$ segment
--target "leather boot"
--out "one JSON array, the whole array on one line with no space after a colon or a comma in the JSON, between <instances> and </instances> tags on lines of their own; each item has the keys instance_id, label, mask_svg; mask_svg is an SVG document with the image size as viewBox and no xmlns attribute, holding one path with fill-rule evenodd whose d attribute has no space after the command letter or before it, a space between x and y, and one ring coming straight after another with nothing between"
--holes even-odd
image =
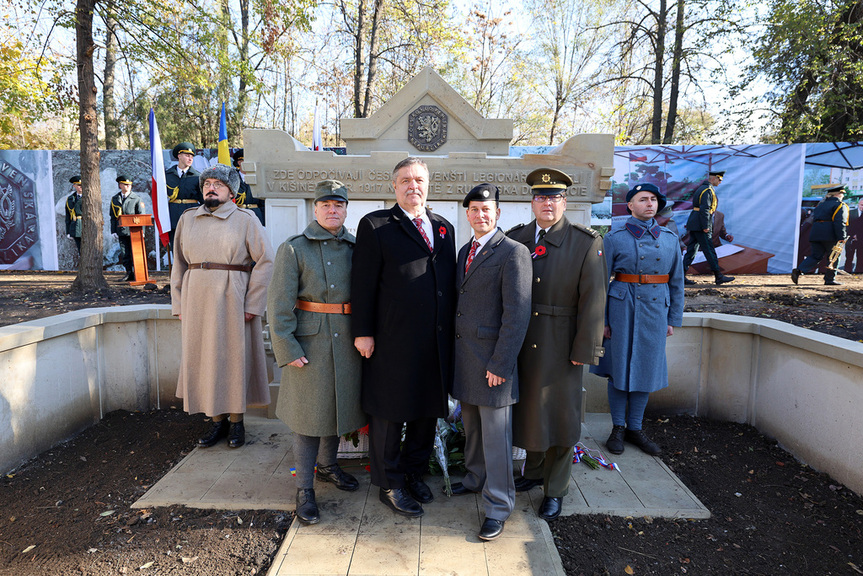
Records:
<instances>
[{"instance_id":1,"label":"leather boot","mask_svg":"<svg viewBox=\"0 0 863 576\"><path fill-rule=\"evenodd\" d=\"M333 483L338 489L346 491L356 491L359 487L359 483L354 476L343 471L337 462L329 466L322 466L317 464L316 478L320 481Z\"/></svg>"},{"instance_id":2,"label":"leather boot","mask_svg":"<svg viewBox=\"0 0 863 576\"><path fill-rule=\"evenodd\" d=\"M238 422L231 422L228 437L229 448L237 448L245 444L245 433L243 420Z\"/></svg>"},{"instance_id":3,"label":"leather boot","mask_svg":"<svg viewBox=\"0 0 863 576\"><path fill-rule=\"evenodd\" d=\"M652 456L657 456L661 455L662 451L658 444L649 439L646 435L643 430L634 430L626 429L624 436L624 440L637 446L644 452Z\"/></svg>"},{"instance_id":4,"label":"leather boot","mask_svg":"<svg viewBox=\"0 0 863 576\"><path fill-rule=\"evenodd\" d=\"M229 422L227 418L213 423L213 425L207 434L198 439L198 446L202 448L210 447L216 444L220 440L228 436L229 428Z\"/></svg>"},{"instance_id":5,"label":"leather boot","mask_svg":"<svg viewBox=\"0 0 863 576\"><path fill-rule=\"evenodd\" d=\"M609 452L616 455L622 454L624 451L624 438L625 426L621 425L614 425L610 435L606 442L606 446Z\"/></svg>"},{"instance_id":6,"label":"leather boot","mask_svg":"<svg viewBox=\"0 0 863 576\"><path fill-rule=\"evenodd\" d=\"M720 273L716 273L715 278L715 285L721 285L725 283L731 282L735 280L735 277L727 276Z\"/></svg>"},{"instance_id":7,"label":"leather boot","mask_svg":"<svg viewBox=\"0 0 863 576\"><path fill-rule=\"evenodd\" d=\"M305 524L316 524L320 519L318 507L316 501L314 489L298 489L296 497L296 516Z\"/></svg>"}]
</instances>

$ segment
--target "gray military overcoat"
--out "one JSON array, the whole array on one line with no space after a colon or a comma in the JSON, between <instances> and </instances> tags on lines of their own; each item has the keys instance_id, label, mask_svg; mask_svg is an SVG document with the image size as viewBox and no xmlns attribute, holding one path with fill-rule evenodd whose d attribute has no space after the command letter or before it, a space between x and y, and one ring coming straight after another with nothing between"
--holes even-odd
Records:
<instances>
[{"instance_id":1,"label":"gray military overcoat","mask_svg":"<svg viewBox=\"0 0 863 576\"><path fill-rule=\"evenodd\" d=\"M608 278L601 237L590 229L572 224L564 217L550 228L538 251L534 242L536 221L509 231L509 237L526 245L533 255L532 308L529 327L518 359L520 398L513 411L513 444L531 451L544 451L553 446L563 447L572 446L580 439L581 424L582 366L574 366L571 361L595 365L603 353L602 342L606 293Z\"/></svg>"},{"instance_id":2,"label":"gray military overcoat","mask_svg":"<svg viewBox=\"0 0 863 576\"><path fill-rule=\"evenodd\" d=\"M282 371L276 415L297 433L308 436L328 436L346 434L364 426L367 419L360 406L361 358L354 346L349 315L295 310L294 305L297 300L321 303L350 303L351 261L355 238L343 227L335 237L316 222L312 222L302 234L291 238L280 246L276 255L273 279L268 294L268 315L273 352ZM301 368L286 365L304 355L310 362Z\"/></svg>"}]
</instances>

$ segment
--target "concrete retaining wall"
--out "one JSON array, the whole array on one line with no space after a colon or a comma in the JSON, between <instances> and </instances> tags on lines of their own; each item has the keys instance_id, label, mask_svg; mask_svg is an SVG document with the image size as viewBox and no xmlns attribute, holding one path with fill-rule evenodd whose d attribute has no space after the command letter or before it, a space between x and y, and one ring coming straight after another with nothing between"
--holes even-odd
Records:
<instances>
[{"instance_id":1,"label":"concrete retaining wall","mask_svg":"<svg viewBox=\"0 0 863 576\"><path fill-rule=\"evenodd\" d=\"M716 419L748 423L777 440L795 456L863 495L863 424L858 414L863 402L863 344L802 329L777 321L717 314L685 314L684 323L667 342L670 387L652 395L648 408L651 413L689 413ZM0 471L7 471L98 421L106 413L115 409L144 410L180 404L174 396L180 357L180 323L170 315L169 305L91 309L0 328ZM588 412L607 412L606 380L587 374L585 407Z\"/></svg>"}]
</instances>

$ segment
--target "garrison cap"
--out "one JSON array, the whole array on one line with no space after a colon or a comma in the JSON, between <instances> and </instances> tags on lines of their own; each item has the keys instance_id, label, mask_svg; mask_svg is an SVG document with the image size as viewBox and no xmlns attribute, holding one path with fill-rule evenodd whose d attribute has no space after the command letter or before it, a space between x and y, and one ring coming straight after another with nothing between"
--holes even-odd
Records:
<instances>
[{"instance_id":1,"label":"garrison cap","mask_svg":"<svg viewBox=\"0 0 863 576\"><path fill-rule=\"evenodd\" d=\"M132 181L128 176L124 175L118 175L116 179L116 182L122 184L132 184Z\"/></svg>"},{"instance_id":2,"label":"garrison cap","mask_svg":"<svg viewBox=\"0 0 863 576\"><path fill-rule=\"evenodd\" d=\"M709 172L709 176L717 176L723 179L726 172L726 171L722 170L724 171L711 171Z\"/></svg>"},{"instance_id":3,"label":"garrison cap","mask_svg":"<svg viewBox=\"0 0 863 576\"><path fill-rule=\"evenodd\" d=\"M825 190L825 194L833 196L846 193L845 185L838 185L832 187Z\"/></svg>"},{"instance_id":4,"label":"garrison cap","mask_svg":"<svg viewBox=\"0 0 863 576\"><path fill-rule=\"evenodd\" d=\"M239 163L243 162L244 158L244 148L239 148L234 151L232 155L233 163L233 167L238 167Z\"/></svg>"},{"instance_id":5,"label":"garrison cap","mask_svg":"<svg viewBox=\"0 0 863 576\"><path fill-rule=\"evenodd\" d=\"M648 192L654 195L657 199L658 204L657 213L661 212L666 205L666 197L660 191L656 185L648 183L639 184L634 187L627 193L626 198L627 203L632 200L633 197L640 192Z\"/></svg>"},{"instance_id":6,"label":"garrison cap","mask_svg":"<svg viewBox=\"0 0 863 576\"><path fill-rule=\"evenodd\" d=\"M182 142L176 146L172 150L172 155L174 159L178 159L178 155L181 153L195 154L195 148L191 143L187 142Z\"/></svg>"},{"instance_id":7,"label":"garrison cap","mask_svg":"<svg viewBox=\"0 0 863 576\"><path fill-rule=\"evenodd\" d=\"M330 200L334 200L348 202L348 189L342 182L335 180L325 180L318 183L315 190L315 202Z\"/></svg>"},{"instance_id":8,"label":"garrison cap","mask_svg":"<svg viewBox=\"0 0 863 576\"><path fill-rule=\"evenodd\" d=\"M572 185L573 181L570 176L558 170L550 168L539 168L528 174L526 178L526 182L532 189L532 195L546 195L565 194L566 188Z\"/></svg>"},{"instance_id":9,"label":"garrison cap","mask_svg":"<svg viewBox=\"0 0 863 576\"><path fill-rule=\"evenodd\" d=\"M499 202L499 188L493 184L487 183L481 183L470 190L463 201L463 207L468 207L471 201L478 201L482 202L491 201Z\"/></svg>"}]
</instances>

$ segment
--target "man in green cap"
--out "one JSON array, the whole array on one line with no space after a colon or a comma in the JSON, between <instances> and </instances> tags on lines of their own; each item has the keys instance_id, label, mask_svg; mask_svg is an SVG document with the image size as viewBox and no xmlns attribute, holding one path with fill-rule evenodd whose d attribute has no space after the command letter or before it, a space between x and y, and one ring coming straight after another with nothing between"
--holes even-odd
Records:
<instances>
[{"instance_id":1,"label":"man in green cap","mask_svg":"<svg viewBox=\"0 0 863 576\"><path fill-rule=\"evenodd\" d=\"M185 210L196 207L204 203L199 182L200 173L191 166L196 151L191 143L185 142L179 144L172 149L172 157L178 161L176 165L166 169L165 179L169 203L169 212L171 224L169 235L171 250L173 250L173 239L180 217Z\"/></svg>"},{"instance_id":2,"label":"man in green cap","mask_svg":"<svg viewBox=\"0 0 863 576\"><path fill-rule=\"evenodd\" d=\"M817 205L813 213L814 221L810 232L809 239L812 251L791 274L792 281L797 284L800 276L811 273L825 255L829 255L829 265L824 272L824 285L842 285L835 278L838 259L844 244L847 239L847 229L849 214L849 208L843 201L846 188L841 184L828 189L824 200Z\"/></svg>"},{"instance_id":3,"label":"man in green cap","mask_svg":"<svg viewBox=\"0 0 863 576\"><path fill-rule=\"evenodd\" d=\"M82 232L82 190L81 177L75 174L69 181L73 188L73 192L67 199L65 206L65 223L67 238L74 240L76 245L79 257L80 253Z\"/></svg>"},{"instance_id":4,"label":"man in green cap","mask_svg":"<svg viewBox=\"0 0 863 576\"><path fill-rule=\"evenodd\" d=\"M351 331L350 275L355 238L343 225L347 214L348 190L344 184L335 180L326 180L317 184L314 206L315 219L301 234L291 237L279 247L275 260L274 271L268 294L268 309L273 352L281 369L281 385L275 414L294 431L294 450L296 473L296 513L301 522L311 525L320 521L313 480L333 483L339 490L356 491L360 482L340 468L336 460L340 436L365 426L366 417L361 407L361 356L354 346Z\"/></svg>"},{"instance_id":5,"label":"man in green cap","mask_svg":"<svg viewBox=\"0 0 863 576\"><path fill-rule=\"evenodd\" d=\"M134 279L131 234L129 228L119 225L119 217L128 214L145 214L145 206L140 196L132 191L132 181L128 176L119 175L116 179L120 191L112 197L110 205L110 231L120 244L120 259L126 271L125 281L130 281Z\"/></svg>"}]
</instances>

